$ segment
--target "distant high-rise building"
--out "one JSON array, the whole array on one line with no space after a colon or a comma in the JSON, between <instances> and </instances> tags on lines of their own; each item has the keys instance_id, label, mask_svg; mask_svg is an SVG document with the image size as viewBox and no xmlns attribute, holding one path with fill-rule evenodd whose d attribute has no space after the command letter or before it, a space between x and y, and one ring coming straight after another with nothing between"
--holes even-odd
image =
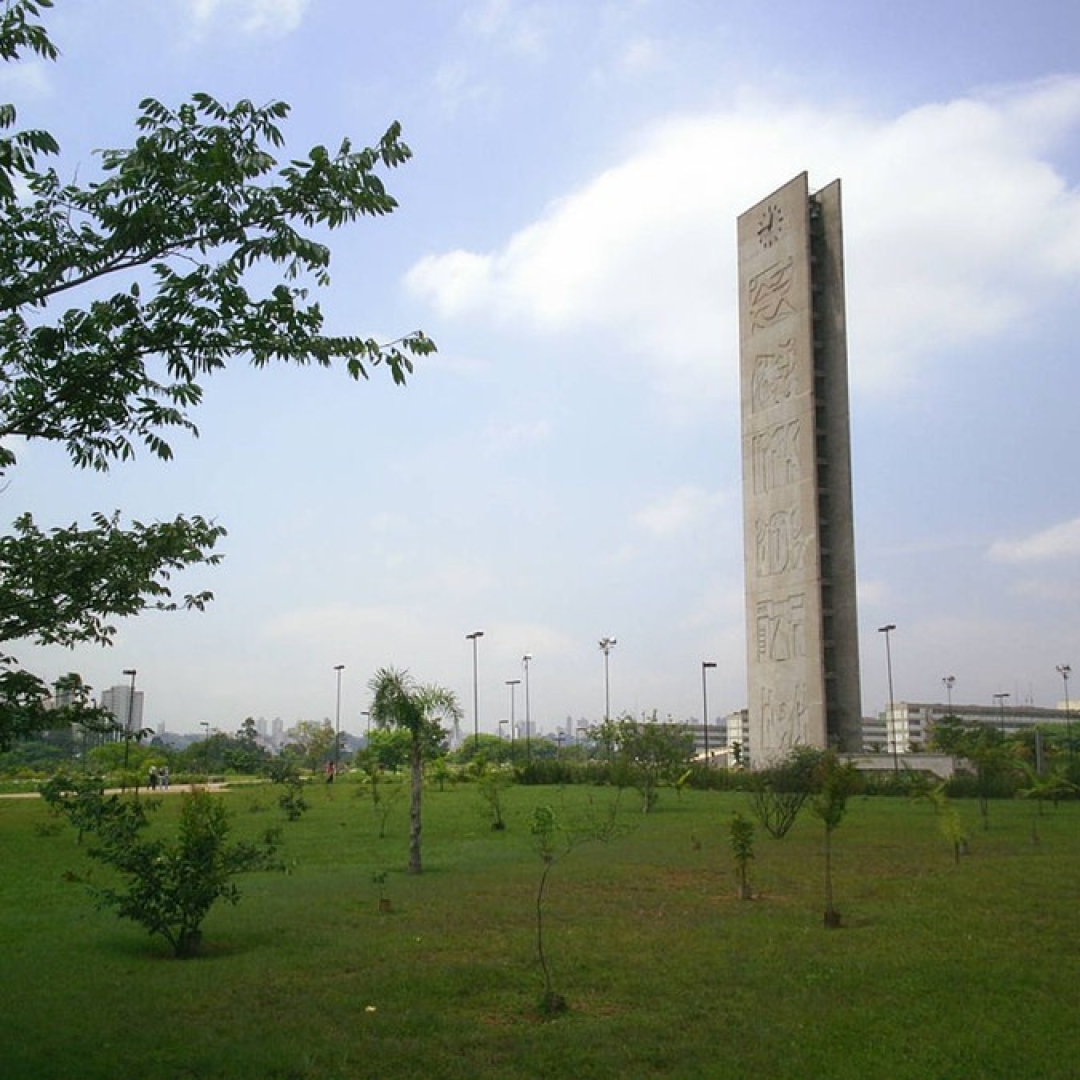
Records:
<instances>
[{"instance_id":1,"label":"distant high-rise building","mask_svg":"<svg viewBox=\"0 0 1080 1080\"><path fill-rule=\"evenodd\" d=\"M130 684L120 684L107 689L102 692L100 701L101 707L110 712L124 731L139 732L143 726L144 692L136 689L133 694Z\"/></svg>"}]
</instances>

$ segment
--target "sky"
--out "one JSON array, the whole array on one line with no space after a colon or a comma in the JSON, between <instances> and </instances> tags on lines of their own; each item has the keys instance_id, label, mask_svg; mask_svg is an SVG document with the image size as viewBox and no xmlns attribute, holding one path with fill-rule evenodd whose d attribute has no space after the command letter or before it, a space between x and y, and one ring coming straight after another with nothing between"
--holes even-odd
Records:
<instances>
[{"instance_id":1,"label":"sky","mask_svg":"<svg viewBox=\"0 0 1080 1080\"><path fill-rule=\"evenodd\" d=\"M1065 689L1056 665L1080 665L1080 371L1076 314L1080 299L1080 7L1066 2L781 0L752 6L700 0L411 0L389 5L337 0L59 0L47 22L62 59L0 69L0 99L16 102L21 124L48 127L62 142L61 174L92 178L98 148L130 145L137 103L148 95L173 105L202 90L225 100L289 101L286 156L347 137L366 146L398 119L415 158L385 178L400 210L332 235L331 285L319 296L332 328L390 339L420 327L439 345L403 389L379 374L360 384L335 371L234 367L207 382L197 439L177 437L171 464L143 458L102 475L75 470L55 447L26 444L1 496L9 520L30 509L41 526L86 522L95 508L144 521L202 512L228 528L222 566L189 571L180 585L216 594L206 613L148 614L121 622L111 648L19 648L16 653L47 679L77 669L99 691L137 669L147 723L174 731L237 730L246 716L295 722L335 717L341 663L341 728L360 732L372 673L389 664L458 693L469 731L524 717L523 656L527 652L533 729L598 722L605 712L604 636L617 638L607 668L611 713L700 719L705 661L710 716L746 706L735 217L804 169L813 191L839 177L843 187L863 714L874 715L889 703L882 624L890 623L895 700L941 701L950 674L955 702L1059 704Z\"/></svg>"}]
</instances>

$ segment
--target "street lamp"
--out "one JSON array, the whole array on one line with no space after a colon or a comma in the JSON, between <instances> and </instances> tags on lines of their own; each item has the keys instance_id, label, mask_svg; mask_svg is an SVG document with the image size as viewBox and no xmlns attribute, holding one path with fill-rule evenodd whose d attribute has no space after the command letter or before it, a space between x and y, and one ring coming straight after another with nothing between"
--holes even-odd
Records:
<instances>
[{"instance_id":1,"label":"street lamp","mask_svg":"<svg viewBox=\"0 0 1080 1080\"><path fill-rule=\"evenodd\" d=\"M1002 736L1005 734L1005 723L1004 700L1010 697L1009 693L998 692L992 695L994 699L997 703L999 708L999 725Z\"/></svg>"},{"instance_id":2,"label":"street lamp","mask_svg":"<svg viewBox=\"0 0 1080 1080\"><path fill-rule=\"evenodd\" d=\"M474 721L474 749L479 752L478 693L478 640L485 634L481 629L466 635L466 640L472 641L473 661Z\"/></svg>"},{"instance_id":3,"label":"street lamp","mask_svg":"<svg viewBox=\"0 0 1080 1080\"><path fill-rule=\"evenodd\" d=\"M894 764L894 775L898 775L899 771L898 746L893 688L893 680L891 658L890 633L896 629L896 624L887 624L879 628L879 632L885 635L889 700L889 710L887 726L887 736L891 728L892 734L892 745Z\"/></svg>"},{"instance_id":4,"label":"street lamp","mask_svg":"<svg viewBox=\"0 0 1080 1080\"><path fill-rule=\"evenodd\" d=\"M1059 664L1056 669L1062 677L1064 685L1065 702L1066 724L1067 751L1071 762L1072 754L1071 726L1070 717L1070 706L1068 682L1072 667L1068 664Z\"/></svg>"},{"instance_id":5,"label":"street lamp","mask_svg":"<svg viewBox=\"0 0 1080 1080\"><path fill-rule=\"evenodd\" d=\"M136 669L123 669L122 673L126 676L130 676L130 682L125 733L124 769L127 771L129 762L129 756L131 736L131 729L135 688L135 678L137 673Z\"/></svg>"},{"instance_id":6,"label":"street lamp","mask_svg":"<svg viewBox=\"0 0 1080 1080\"><path fill-rule=\"evenodd\" d=\"M524 674L525 696L525 725L526 747L526 758L527 762L531 762L531 726L529 676L529 666L532 659L532 654L527 653L522 656L522 662Z\"/></svg>"},{"instance_id":7,"label":"street lamp","mask_svg":"<svg viewBox=\"0 0 1080 1080\"><path fill-rule=\"evenodd\" d=\"M942 681L945 686L947 693L948 712L951 717L952 714L952 691L957 678L953 675L948 675L942 678Z\"/></svg>"},{"instance_id":8,"label":"street lamp","mask_svg":"<svg viewBox=\"0 0 1080 1080\"><path fill-rule=\"evenodd\" d=\"M337 773L340 759L340 724L341 702L341 687L342 675L345 665L338 664L333 667L336 673L336 697L335 720L335 743L333 765L335 774Z\"/></svg>"},{"instance_id":9,"label":"street lamp","mask_svg":"<svg viewBox=\"0 0 1080 1080\"><path fill-rule=\"evenodd\" d=\"M209 745L210 731L210 722L203 721L199 724L205 729L204 750L204 761L207 785L209 785L210 777L210 749Z\"/></svg>"},{"instance_id":10,"label":"street lamp","mask_svg":"<svg viewBox=\"0 0 1080 1080\"><path fill-rule=\"evenodd\" d=\"M709 718L708 707L706 674L707 670L717 668L716 662L702 661L702 685L703 707L704 742L704 752L706 765L708 766L710 762L709 741Z\"/></svg>"},{"instance_id":11,"label":"street lamp","mask_svg":"<svg viewBox=\"0 0 1080 1080\"><path fill-rule=\"evenodd\" d=\"M514 736L515 718L515 706L516 686L522 683L520 679L506 680L506 684L510 689L510 732L511 754L511 762L513 759Z\"/></svg>"},{"instance_id":12,"label":"street lamp","mask_svg":"<svg viewBox=\"0 0 1080 1080\"><path fill-rule=\"evenodd\" d=\"M609 720L610 714L609 673L609 657L611 649L617 644L617 640L613 637L605 636L599 640L599 647L604 655L605 695L605 712L604 717L605 721Z\"/></svg>"}]
</instances>

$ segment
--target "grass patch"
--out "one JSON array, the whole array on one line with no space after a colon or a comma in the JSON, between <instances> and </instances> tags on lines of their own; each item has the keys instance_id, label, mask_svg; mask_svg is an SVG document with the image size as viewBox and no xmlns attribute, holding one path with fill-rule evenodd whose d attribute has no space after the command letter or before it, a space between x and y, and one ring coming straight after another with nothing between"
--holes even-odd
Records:
<instances>
[{"instance_id":1,"label":"grass patch","mask_svg":"<svg viewBox=\"0 0 1080 1080\"><path fill-rule=\"evenodd\" d=\"M7 995L4 1075L114 1077L118 1070L149 1077L683 1077L1062 1077L1074 1075L1080 1041L1073 1014L1080 969L1075 910L1080 888L1080 804L1063 804L1040 819L1040 845L1031 844L1031 805L1021 801L992 804L989 831L979 830L976 805L957 803L972 837L971 853L957 867L929 806L896 798L853 799L835 838L835 893L844 928L824 931L822 827L806 814L783 842L759 834L750 871L755 900L739 901L728 835L731 812L748 808L742 793L665 792L656 813L643 817L624 799L625 836L572 852L551 873L545 907L545 948L570 1012L546 1022L536 1010L543 982L535 958L535 892L542 866L528 833L533 808L543 802L570 816L613 797L609 789L510 788L504 794L507 829L493 832L480 793L468 786L425 793L424 874L408 876L406 806L391 816L383 839L371 804L346 783L310 791L311 811L283 828L289 873L246 875L239 907L216 907L205 923L205 956L181 963L137 928L91 906L84 889L64 876L89 864L69 827L56 831L40 800L0 800L0 930ZM267 787L226 793L238 837L255 836L280 815ZM163 828L175 819L179 800L168 799L157 817Z\"/></svg>"}]
</instances>

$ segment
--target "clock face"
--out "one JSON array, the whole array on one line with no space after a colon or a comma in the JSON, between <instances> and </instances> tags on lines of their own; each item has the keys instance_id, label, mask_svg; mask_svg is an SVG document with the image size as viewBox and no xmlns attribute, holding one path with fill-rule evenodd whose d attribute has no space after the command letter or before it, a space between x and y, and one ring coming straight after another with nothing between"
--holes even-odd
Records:
<instances>
[{"instance_id":1,"label":"clock face","mask_svg":"<svg viewBox=\"0 0 1080 1080\"><path fill-rule=\"evenodd\" d=\"M764 207L759 216L757 224L757 236L762 247L768 248L775 244L779 238L784 222L783 213L778 203L770 202Z\"/></svg>"}]
</instances>

